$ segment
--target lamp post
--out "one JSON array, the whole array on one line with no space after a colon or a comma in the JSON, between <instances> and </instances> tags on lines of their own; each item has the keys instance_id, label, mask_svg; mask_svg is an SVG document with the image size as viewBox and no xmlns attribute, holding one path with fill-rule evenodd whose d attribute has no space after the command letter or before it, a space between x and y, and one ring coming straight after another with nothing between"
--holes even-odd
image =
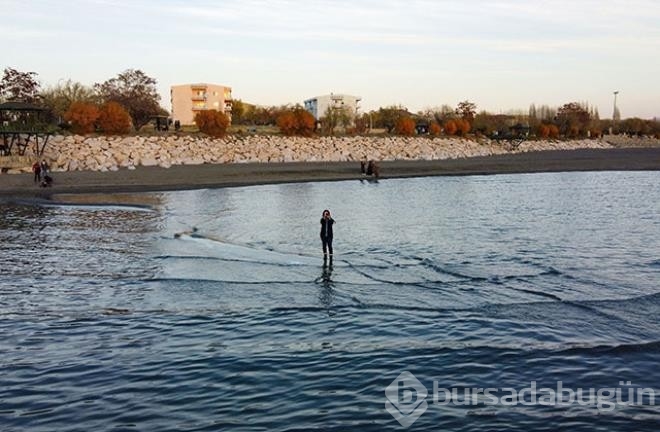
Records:
<instances>
[{"instance_id":1,"label":"lamp post","mask_svg":"<svg viewBox=\"0 0 660 432\"><path fill-rule=\"evenodd\" d=\"M613 92L614 96L613 115L613 121L612 125L614 131L615 127L617 116L617 96L619 92L620 91L615 91Z\"/></svg>"}]
</instances>

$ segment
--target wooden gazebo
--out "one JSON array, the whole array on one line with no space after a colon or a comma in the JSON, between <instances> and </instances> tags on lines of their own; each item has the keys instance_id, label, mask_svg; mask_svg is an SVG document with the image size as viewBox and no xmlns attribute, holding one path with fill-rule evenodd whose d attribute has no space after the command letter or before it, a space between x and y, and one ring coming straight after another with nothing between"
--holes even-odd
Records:
<instances>
[{"instance_id":1,"label":"wooden gazebo","mask_svg":"<svg viewBox=\"0 0 660 432\"><path fill-rule=\"evenodd\" d=\"M15 147L18 156L24 156L28 147L32 146L36 156L41 157L43 153L49 138L52 134L50 125L46 122L45 115L47 109L39 106L23 102L14 101L0 104L0 155L5 156L11 156Z\"/></svg>"}]
</instances>

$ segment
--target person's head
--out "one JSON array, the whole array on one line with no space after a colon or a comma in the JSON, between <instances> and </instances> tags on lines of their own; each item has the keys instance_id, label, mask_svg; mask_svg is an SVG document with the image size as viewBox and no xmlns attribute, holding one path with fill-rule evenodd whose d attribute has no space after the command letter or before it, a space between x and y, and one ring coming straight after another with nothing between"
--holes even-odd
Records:
<instances>
[{"instance_id":1,"label":"person's head","mask_svg":"<svg viewBox=\"0 0 660 432\"><path fill-rule=\"evenodd\" d=\"M326 209L327 210L324 210L322 214L323 218L330 218L330 211Z\"/></svg>"}]
</instances>

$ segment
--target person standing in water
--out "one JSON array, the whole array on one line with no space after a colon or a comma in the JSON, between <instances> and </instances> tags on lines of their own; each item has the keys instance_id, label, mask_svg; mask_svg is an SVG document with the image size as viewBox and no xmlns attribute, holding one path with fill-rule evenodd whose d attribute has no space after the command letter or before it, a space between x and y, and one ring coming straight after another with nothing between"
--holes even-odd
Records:
<instances>
[{"instance_id":1,"label":"person standing in water","mask_svg":"<svg viewBox=\"0 0 660 432\"><path fill-rule=\"evenodd\" d=\"M333 253L332 243L333 237L333 227L334 221L330 215L330 211L326 209L323 211L321 221L320 219L321 229L320 235L322 242L322 246L323 250L324 258L327 258L328 254L332 257Z\"/></svg>"}]
</instances>

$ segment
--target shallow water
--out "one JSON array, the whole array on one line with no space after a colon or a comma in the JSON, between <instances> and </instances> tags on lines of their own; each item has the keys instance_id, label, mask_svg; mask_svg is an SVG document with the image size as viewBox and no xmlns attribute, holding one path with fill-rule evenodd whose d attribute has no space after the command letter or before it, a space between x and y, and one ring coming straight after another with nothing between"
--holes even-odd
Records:
<instances>
[{"instance_id":1,"label":"shallow water","mask_svg":"<svg viewBox=\"0 0 660 432\"><path fill-rule=\"evenodd\" d=\"M135 430L404 430L385 408L385 389L402 371L410 371L428 390L428 408L409 429L420 430L657 430L660 408L647 396L637 405L585 403L551 407L537 404L485 404L482 395L472 404L434 403L433 382L439 388L510 388L522 390L535 381L539 387L597 388L652 388L660 395L660 326L657 319L660 308L660 193L658 173L603 172L461 177L293 184L149 194L141 196L151 207L131 205L3 205L0 211L0 423L2 431ZM334 262L324 264L320 254L319 221L322 209L330 208L336 221ZM398 396L405 412L405 385Z\"/></svg>"}]
</instances>

